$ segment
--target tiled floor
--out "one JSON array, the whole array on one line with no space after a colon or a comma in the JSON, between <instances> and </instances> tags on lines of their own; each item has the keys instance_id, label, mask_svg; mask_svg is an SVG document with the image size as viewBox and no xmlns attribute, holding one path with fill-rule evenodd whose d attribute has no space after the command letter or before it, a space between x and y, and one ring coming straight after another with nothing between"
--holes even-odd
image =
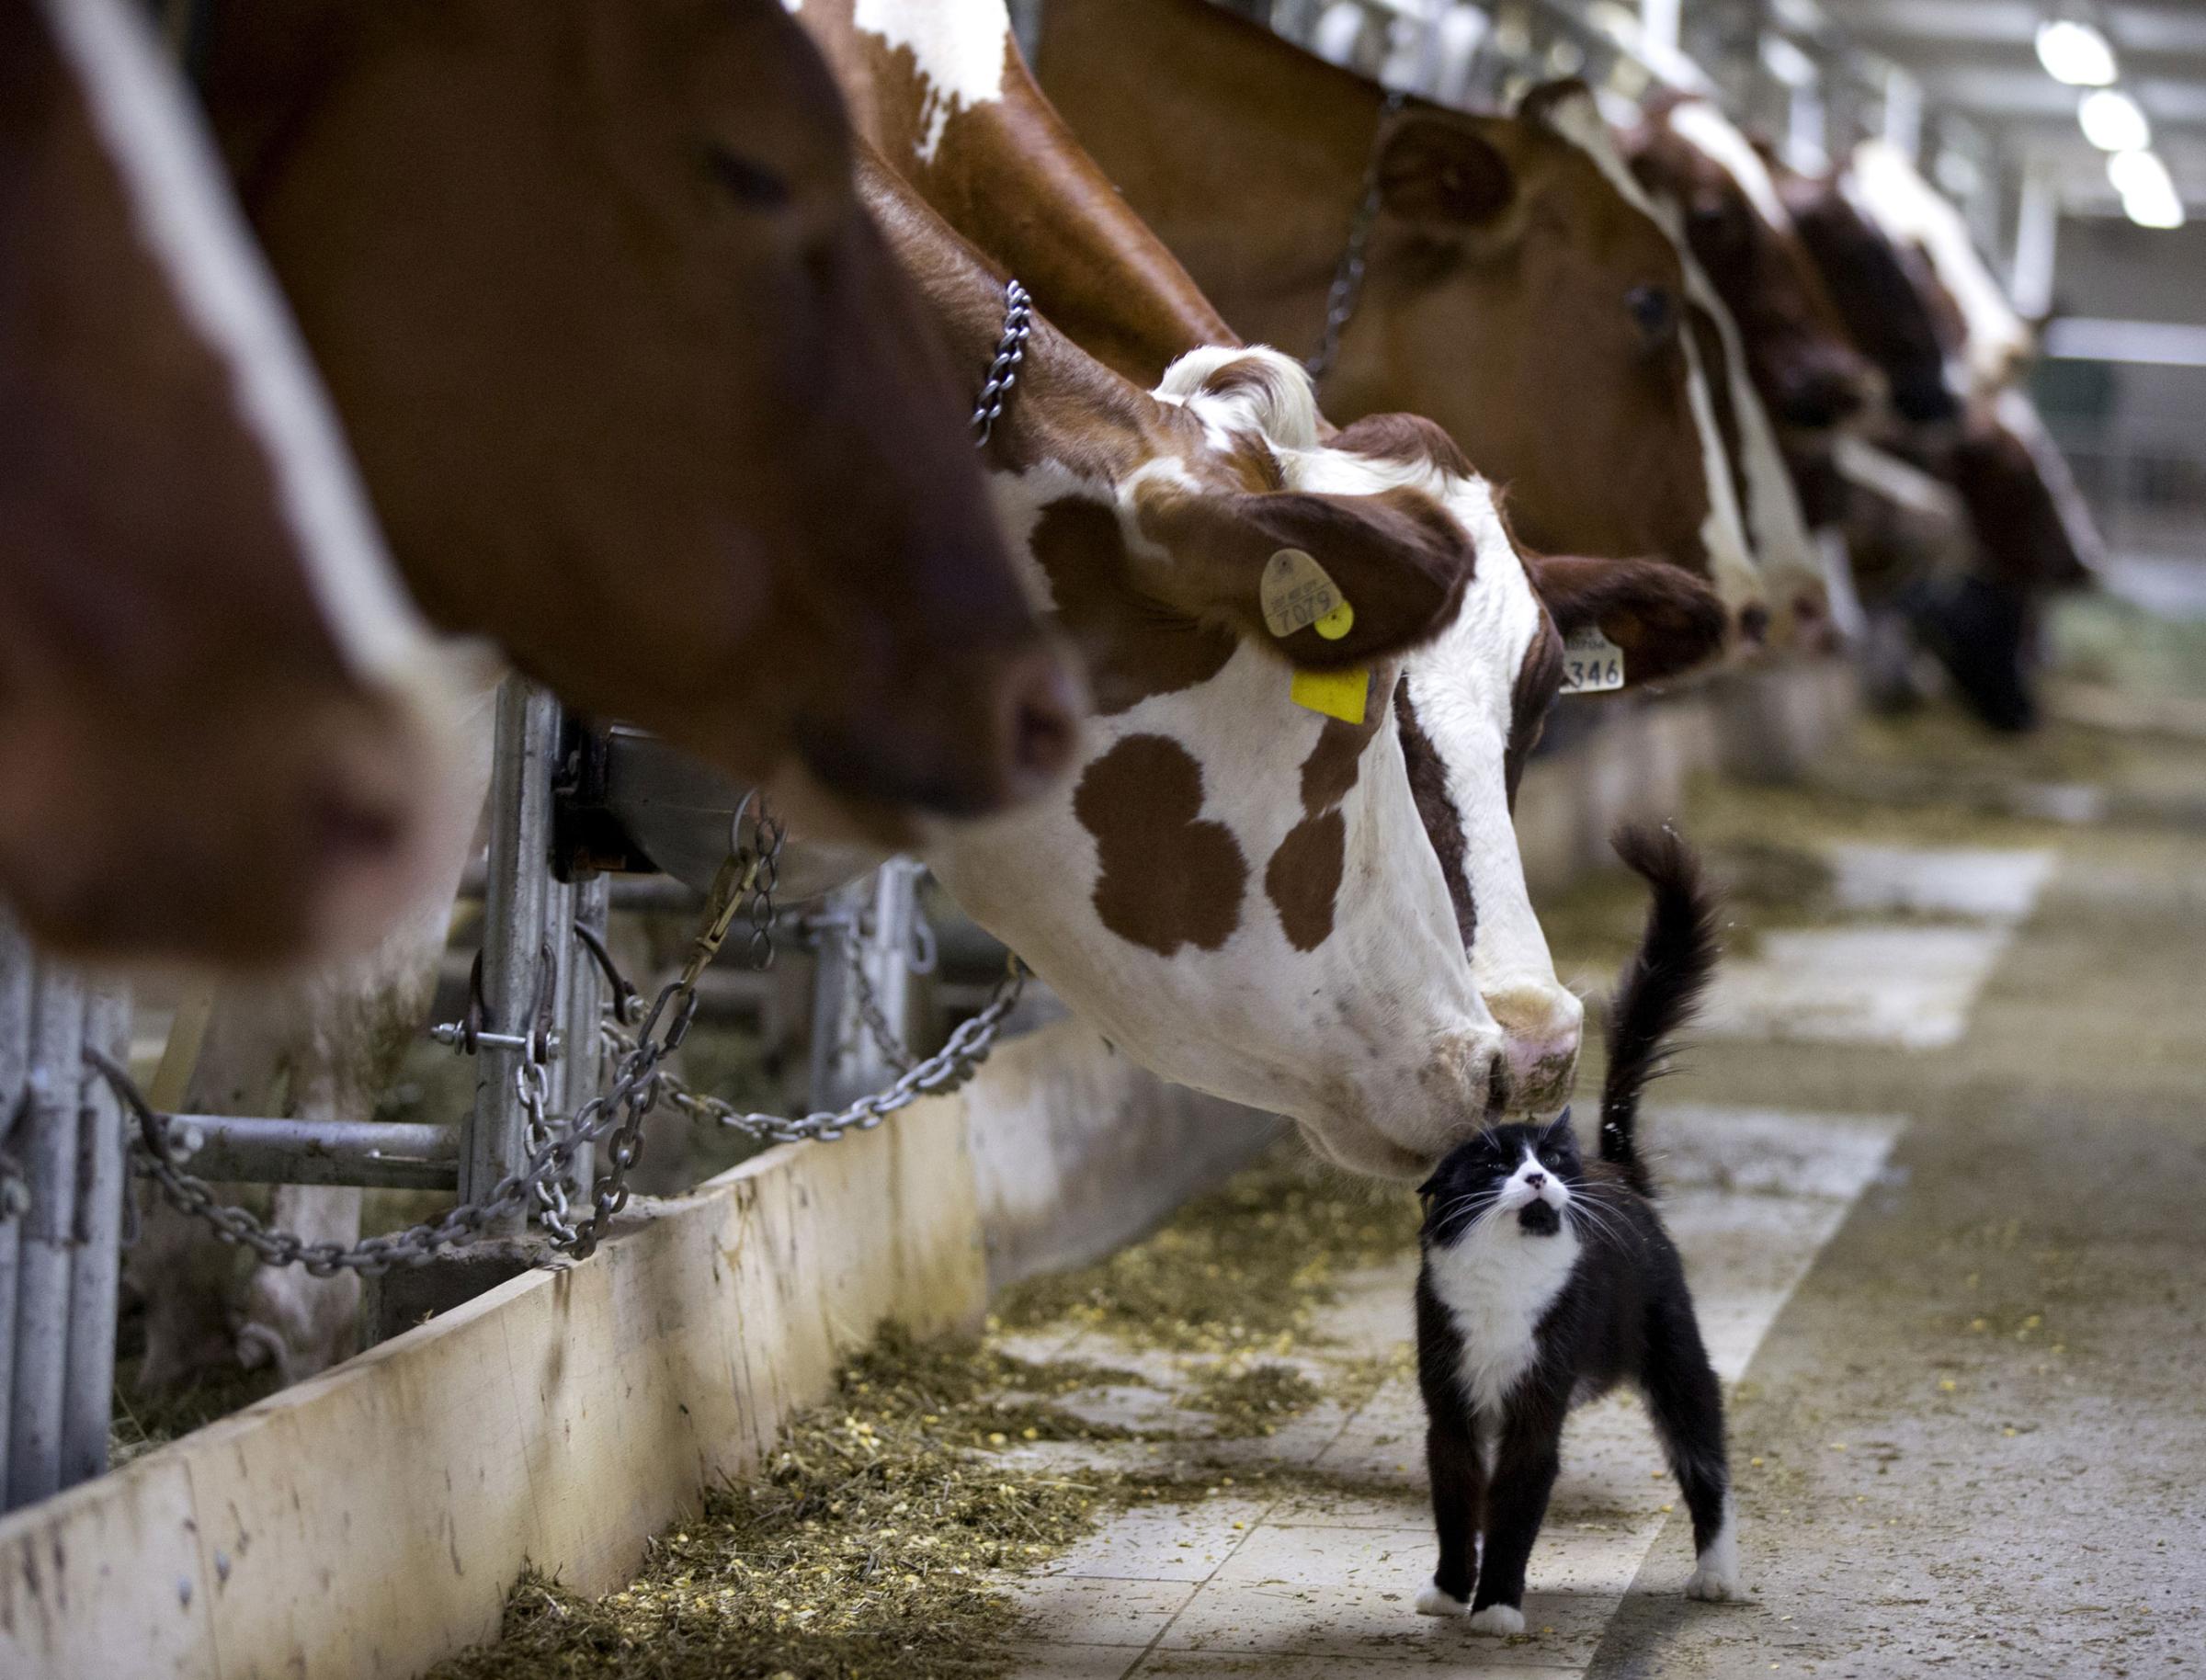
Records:
<instances>
[{"instance_id":1,"label":"tiled floor","mask_svg":"<svg viewBox=\"0 0 2206 1680\"><path fill-rule=\"evenodd\" d=\"M1419 1404L1411 1379L1396 1375L1353 1412L1326 1402L1267 1438L1044 1449L1055 1461L1178 1465L1217 1490L1187 1506L1135 1509L1017 1587L1045 1635L1024 1646L1022 1677L1261 1674L1268 1680L1382 1680L1437 1665L1451 1674L1532 1677L1583 1672L1605 1627L1669 1522L1677 1494L1634 1399L1614 1395L1573 1417L1552 1510L1533 1559L1525 1637L1501 1641L1412 1609L1431 1564ZM1842 902L1859 913L1939 918L1770 936L1760 962L1736 964L1717 1004L1721 1029L1756 1037L1809 1036L1916 1046L1959 1034L1988 969L2051 872L2047 853L1957 854L1857 846L1834 858ZM1650 1111L1644 1129L1666 1187L1666 1216L1685 1254L1713 1361L1727 1384L1736 1382L1772 1322L1856 1198L1878 1177L1903 1118L1703 1107ZM1327 1344L1296 1356L1308 1364L1399 1352L1409 1338L1412 1262L1352 1277L1320 1324ZM1024 1337L1016 1350L1134 1367L1167 1389L1185 1376L1174 1358L1136 1355L1098 1332ZM1131 1424L1154 1421L1169 1400L1155 1391L1121 1388L1071 1397L1075 1410ZM1218 1464L1299 1469L1289 1490L1255 1492L1247 1473L1227 1480ZM1921 981L1896 1005L1890 1000L1894 973ZM1748 1586L1755 1581L1755 1535L1743 1535ZM1680 1589L1692 1563L1680 1547L1673 1572Z\"/></svg>"}]
</instances>

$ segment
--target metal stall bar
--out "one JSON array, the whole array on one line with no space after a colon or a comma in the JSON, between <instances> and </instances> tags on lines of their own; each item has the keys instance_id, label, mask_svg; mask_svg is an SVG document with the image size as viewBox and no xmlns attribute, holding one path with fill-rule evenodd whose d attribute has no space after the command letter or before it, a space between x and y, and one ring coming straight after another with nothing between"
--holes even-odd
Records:
<instances>
[{"instance_id":1,"label":"metal stall bar","mask_svg":"<svg viewBox=\"0 0 2206 1680\"><path fill-rule=\"evenodd\" d=\"M61 1449L69 1313L70 1246L74 1230L85 993L80 980L49 963L37 964L32 989L28 1073L24 1084L25 1102L15 1133L30 1205L21 1220L16 1281L14 1367L9 1402L6 1504L10 1509L47 1497L62 1486Z\"/></svg>"},{"instance_id":2,"label":"metal stall bar","mask_svg":"<svg viewBox=\"0 0 2206 1680\"><path fill-rule=\"evenodd\" d=\"M540 1025L549 1025L555 979L546 938L554 885L549 871L552 766L558 748L559 706L550 692L517 675L507 678L498 695L482 958L482 1036L477 1042L475 1102L460 1169L459 1194L463 1202L480 1199L525 1164L528 1118L518 1088ZM517 1234L527 1223L524 1210L486 1228L486 1234Z\"/></svg>"},{"instance_id":3,"label":"metal stall bar","mask_svg":"<svg viewBox=\"0 0 2206 1680\"><path fill-rule=\"evenodd\" d=\"M562 1053L554 1065L552 1099L558 1113L569 1119L601 1088L604 1050L600 1028L601 1012L607 1002L604 976L575 929L585 929L602 945L607 934L611 901L611 880L599 874L571 887L572 917L554 930L562 966L560 1016L563 1032ZM586 1146L574 1157L569 1195L586 1201L594 1179L594 1150Z\"/></svg>"},{"instance_id":4,"label":"metal stall bar","mask_svg":"<svg viewBox=\"0 0 2206 1680\"><path fill-rule=\"evenodd\" d=\"M892 858L871 875L830 894L827 912L813 919L820 936L813 1020L811 1101L815 1108L837 1108L887 1084L907 1065L915 982L912 961L921 866L907 858Z\"/></svg>"},{"instance_id":5,"label":"metal stall bar","mask_svg":"<svg viewBox=\"0 0 2206 1680\"><path fill-rule=\"evenodd\" d=\"M7 1487L13 1413L12 1402L21 1231L29 1206L21 1150L26 1141L34 959L29 947L4 909L0 907L0 1511L11 1508Z\"/></svg>"},{"instance_id":6,"label":"metal stall bar","mask_svg":"<svg viewBox=\"0 0 2206 1680\"><path fill-rule=\"evenodd\" d=\"M75 1191L69 1269L69 1304L61 1456L61 1485L69 1487L107 1470L111 1421L124 1198L128 1193L122 1109L108 1084L82 1068L75 1070L78 1084ZM85 1010L84 1040L120 1061L128 1062L131 1011L128 993L114 986L93 990Z\"/></svg>"}]
</instances>

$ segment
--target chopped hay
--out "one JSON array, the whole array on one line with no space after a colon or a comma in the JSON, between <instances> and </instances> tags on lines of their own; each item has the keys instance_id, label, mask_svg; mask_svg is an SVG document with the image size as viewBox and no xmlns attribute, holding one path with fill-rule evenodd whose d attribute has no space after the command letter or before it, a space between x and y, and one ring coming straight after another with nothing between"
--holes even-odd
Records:
<instances>
[{"instance_id":1,"label":"chopped hay","mask_svg":"<svg viewBox=\"0 0 2206 1680\"><path fill-rule=\"evenodd\" d=\"M1339 1277L1415 1250L1418 1222L1417 1200L1405 1191L1353 1180L1318 1162L1295 1141L1280 1142L1222 1187L1187 1203L1155 1236L1086 1269L1029 1280L1007 1292L997 1311L1008 1328L1031 1328L1066 1319L1104 1330L1137 1346L1185 1352L1229 1353L1265 1348L1281 1355L1312 1337L1313 1311L1336 1299Z\"/></svg>"},{"instance_id":2,"label":"chopped hay","mask_svg":"<svg viewBox=\"0 0 2206 1680\"><path fill-rule=\"evenodd\" d=\"M1293 1366L1273 1361L1251 1363L1236 1357L1203 1366L1192 1374L1190 1384L1177 1402L1183 1407L1210 1413L1214 1420L1212 1434L1219 1438L1242 1438L1273 1435L1279 1424L1302 1413L1326 1397L1323 1389Z\"/></svg>"},{"instance_id":3,"label":"chopped hay","mask_svg":"<svg viewBox=\"0 0 2206 1680\"><path fill-rule=\"evenodd\" d=\"M701 1515L652 1541L642 1572L626 1590L591 1599L537 1574L523 1579L509 1598L498 1642L459 1654L430 1672L433 1680L725 1680L781 1674L854 1680L984 1676L1004 1672L1022 1614L994 1574L1029 1567L1092 1529L1104 1507L1170 1492L1111 1471L1066 1473L1006 1463L992 1455L1028 1442L1123 1439L1128 1431L1086 1422L1049 1403L1049 1397L1101 1382L1140 1382L1138 1375L1071 1363L1031 1364L972 1344L920 1344L894 1328L844 1368L832 1399L797 1417L756 1477L710 1492Z\"/></svg>"}]
</instances>

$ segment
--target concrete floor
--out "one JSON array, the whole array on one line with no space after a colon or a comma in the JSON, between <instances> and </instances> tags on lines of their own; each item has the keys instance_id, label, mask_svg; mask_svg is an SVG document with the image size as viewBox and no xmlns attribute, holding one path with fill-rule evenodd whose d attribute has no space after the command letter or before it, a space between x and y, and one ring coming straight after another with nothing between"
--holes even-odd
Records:
<instances>
[{"instance_id":1,"label":"concrete floor","mask_svg":"<svg viewBox=\"0 0 2206 1680\"><path fill-rule=\"evenodd\" d=\"M1757 795L1695 814L1701 838L1819 853L1833 883L1820 924L1745 931L1688 1071L1661 1087L1645 1123L1730 1404L1749 1604L1688 1603L1689 1528L1634 1403L1612 1399L1574 1421L1555 1508L1534 1559L1526 1638L1497 1642L1410 1611L1430 1565L1415 1391L1399 1372L1353 1413L1329 1402L1257 1442L1033 1449L1038 1455L1220 1453L1300 1470L1300 1492L1255 1495L1239 1477L1188 1511L1134 1511L1019 1586L1044 1637L1025 1652L1031 1675L1253 1674L1348 1680L1425 1672L1505 1675L2158 1675L2206 1667L2206 746L2064 733L2007 748L1935 725L1880 732L1833 769L1848 795ZM1331 1315L1336 1346L1299 1356L1321 1379L1326 1361L1399 1353L1407 1328L1408 1267L1364 1277ZM1173 1379L1173 1367L1072 1331L1026 1341ZM1129 1389L1086 1399L1132 1422L1169 1396ZM1558 958L1604 985L1609 940ZM2097 797L2046 800L2045 788L2091 789Z\"/></svg>"}]
</instances>

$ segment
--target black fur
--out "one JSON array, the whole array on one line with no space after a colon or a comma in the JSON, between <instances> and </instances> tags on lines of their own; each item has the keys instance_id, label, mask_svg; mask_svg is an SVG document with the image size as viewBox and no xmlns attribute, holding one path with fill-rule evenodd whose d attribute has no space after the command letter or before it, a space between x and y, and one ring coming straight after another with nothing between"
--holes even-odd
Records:
<instances>
[{"instance_id":1,"label":"black fur","mask_svg":"<svg viewBox=\"0 0 2206 1680\"><path fill-rule=\"evenodd\" d=\"M1608 1031L1609 1061L1601 1107L1598 1156L1620 1169L1630 1187L1643 1198L1654 1194L1633 1141L1637 1107L1645 1084L1659 1074L1662 1048L1696 1011L1712 978L1720 954L1716 903L1703 879L1698 857L1671 828L1627 827L1620 830L1612 842L1621 860L1649 883L1653 895L1640 947L1620 977Z\"/></svg>"},{"instance_id":2,"label":"black fur","mask_svg":"<svg viewBox=\"0 0 2206 1680\"><path fill-rule=\"evenodd\" d=\"M1428 1182L1416 1304L1420 1386L1428 1416L1427 1454L1439 1550L1434 1586L1474 1613L1497 1605L1520 1610L1527 1567L1559 1469L1560 1438L1570 1406L1628 1380L1640 1387L1693 1518L1696 1554L1705 1554L1723 1528L1728 1483L1720 1390L1701 1340L1680 1258L1655 1213L1632 1141L1637 1101L1668 1036L1684 1023L1711 976L1717 955L1713 908L1692 853L1666 830L1620 834L1617 849L1654 890L1643 943L1622 976L1611 1018L1611 1069L1604 1095L1601 1160L1583 1161L1567 1111L1552 1124L1496 1126L1451 1152ZM1450 1290L1478 1289L1534 1253L1507 1246L1557 1242L1565 1223L1579 1243L1577 1257L1531 1331L1532 1359L1492 1410L1478 1406L1462 1374L1473 1325L1445 1299ZM1512 1210L1496 1205L1530 1152L1523 1195L1537 1171L1570 1192L1561 1214L1542 1199Z\"/></svg>"}]
</instances>

